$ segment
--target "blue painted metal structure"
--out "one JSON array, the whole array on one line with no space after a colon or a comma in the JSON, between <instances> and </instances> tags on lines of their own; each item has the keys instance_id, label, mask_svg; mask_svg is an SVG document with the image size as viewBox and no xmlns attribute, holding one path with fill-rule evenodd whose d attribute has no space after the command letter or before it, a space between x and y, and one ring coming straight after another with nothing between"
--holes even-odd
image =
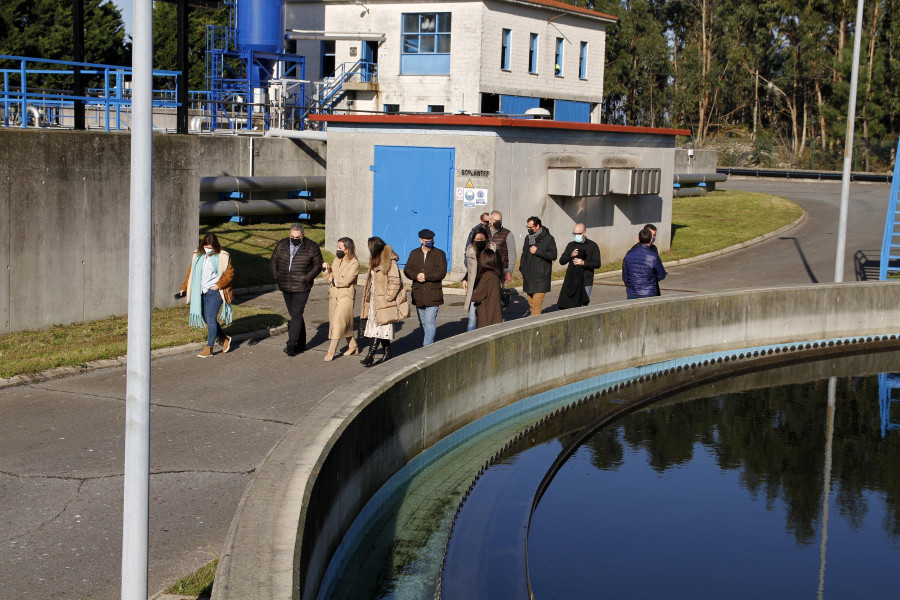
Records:
<instances>
[{"instance_id":1,"label":"blue painted metal structure","mask_svg":"<svg viewBox=\"0 0 900 600\"><path fill-rule=\"evenodd\" d=\"M15 126L27 128L30 107L37 109L49 126L74 127L73 109L75 101L83 101L88 109L93 108L101 110L88 110L86 114L94 119L86 124L90 127L102 127L107 131L129 129L131 105L130 89L124 85L131 80L131 68L91 63L34 58L8 55L0 55L0 61L18 66L9 68L0 68L4 85L0 93L0 106L3 110L1 125L8 127ZM79 66L82 77L88 81L99 79L101 85L88 89L84 97L55 90L46 90L29 85L29 82L47 74L74 78L74 68ZM153 107L176 108L176 90L154 90ZM153 70L154 77L169 78L176 82L177 71Z\"/></svg>"},{"instance_id":2,"label":"blue painted metal structure","mask_svg":"<svg viewBox=\"0 0 900 600\"><path fill-rule=\"evenodd\" d=\"M879 280L886 280L889 272L900 271L900 233L898 226L898 204L900 193L900 139L898 139L898 146L896 154L885 225L880 259ZM896 261L892 266L891 261Z\"/></svg>"},{"instance_id":3,"label":"blue painted metal structure","mask_svg":"<svg viewBox=\"0 0 900 600\"><path fill-rule=\"evenodd\" d=\"M590 123L590 105L586 102L582 102L563 100L555 100L554 120L558 121L562 121L586 123Z\"/></svg>"},{"instance_id":4,"label":"blue painted metal structure","mask_svg":"<svg viewBox=\"0 0 900 600\"><path fill-rule=\"evenodd\" d=\"M305 57L284 53L281 48L284 40L282 0L224 0L229 16L227 26L207 25L207 97L204 105L206 114L210 120L210 129L226 128L235 129L253 128L254 115L262 118L265 130L273 124L269 105L254 101L256 90L267 86L272 79L293 80L298 91L293 96L299 100L282 106L285 122L300 128L303 115L303 105L307 97Z\"/></svg>"},{"instance_id":5,"label":"blue painted metal structure","mask_svg":"<svg viewBox=\"0 0 900 600\"><path fill-rule=\"evenodd\" d=\"M881 422L881 431L882 437L885 437L887 431L892 430L900 429L900 414L897 419L892 419L891 412L892 405L895 403L900 407L900 398L894 398L894 390L900 387L900 374L894 373L881 373L878 375L879 391L879 399Z\"/></svg>"},{"instance_id":6,"label":"blue painted metal structure","mask_svg":"<svg viewBox=\"0 0 900 600\"><path fill-rule=\"evenodd\" d=\"M435 244L446 253L448 260L448 269L452 268L452 244L453 188L455 161L455 148L375 146L374 152L375 164L370 167L374 174L373 201L373 235L380 237L393 247L399 258L400 264L404 265L410 252L420 245L418 232L427 227L435 232Z\"/></svg>"},{"instance_id":7,"label":"blue painted metal structure","mask_svg":"<svg viewBox=\"0 0 900 600\"><path fill-rule=\"evenodd\" d=\"M510 115L523 115L529 109L539 107L540 101L538 98L524 97L522 96L500 95L500 112Z\"/></svg>"}]
</instances>

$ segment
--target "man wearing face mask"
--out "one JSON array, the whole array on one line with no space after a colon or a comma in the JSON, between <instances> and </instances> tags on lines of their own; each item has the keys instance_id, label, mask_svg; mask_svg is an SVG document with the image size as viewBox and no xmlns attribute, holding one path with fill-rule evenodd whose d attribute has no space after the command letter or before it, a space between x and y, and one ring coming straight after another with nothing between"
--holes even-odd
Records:
<instances>
[{"instance_id":1,"label":"man wearing face mask","mask_svg":"<svg viewBox=\"0 0 900 600\"><path fill-rule=\"evenodd\" d=\"M292 223L289 237L278 241L270 260L272 276L283 295L290 318L288 329L288 338L284 352L291 357L306 350L306 333L303 313L315 278L323 270L323 258L317 243L305 239L303 225L299 223Z\"/></svg>"},{"instance_id":2,"label":"man wearing face mask","mask_svg":"<svg viewBox=\"0 0 900 600\"><path fill-rule=\"evenodd\" d=\"M515 236L507 229L502 226L502 214L498 211L493 211L490 216L491 224L488 237L489 242L494 244L496 252L501 261L504 280L508 284L511 280L512 274L515 268L516 258L516 253Z\"/></svg>"},{"instance_id":3,"label":"man wearing face mask","mask_svg":"<svg viewBox=\"0 0 900 600\"><path fill-rule=\"evenodd\" d=\"M443 302L442 282L447 273L447 263L445 253L434 246L435 233L428 229L423 229L418 233L421 244L420 248L412 250L405 264L404 275L412 281L411 295L413 303L416 307L419 320L423 330L423 347L433 343L435 335L438 309Z\"/></svg>"},{"instance_id":4,"label":"man wearing face mask","mask_svg":"<svg viewBox=\"0 0 900 600\"><path fill-rule=\"evenodd\" d=\"M471 245L474 239L475 234L480 230L488 231L490 227L490 214L486 212L481 214L479 224L475 225L467 236L466 247L467 248Z\"/></svg>"},{"instance_id":5,"label":"man wearing face mask","mask_svg":"<svg viewBox=\"0 0 900 600\"><path fill-rule=\"evenodd\" d=\"M586 226L582 223L577 223L573 228L573 241L569 243L560 257L559 264L568 266L557 304L560 309L572 308L589 304L595 269L601 267L601 259L598 245L586 237Z\"/></svg>"},{"instance_id":6,"label":"man wearing face mask","mask_svg":"<svg viewBox=\"0 0 900 600\"><path fill-rule=\"evenodd\" d=\"M525 241L520 262L520 270L523 277L524 291L527 295L530 308L530 315L535 316L541 314L543 301L546 294L550 289L552 264L557 258L557 250L555 241L547 228L542 226L541 219L535 216L528 218L526 223L528 235Z\"/></svg>"}]
</instances>

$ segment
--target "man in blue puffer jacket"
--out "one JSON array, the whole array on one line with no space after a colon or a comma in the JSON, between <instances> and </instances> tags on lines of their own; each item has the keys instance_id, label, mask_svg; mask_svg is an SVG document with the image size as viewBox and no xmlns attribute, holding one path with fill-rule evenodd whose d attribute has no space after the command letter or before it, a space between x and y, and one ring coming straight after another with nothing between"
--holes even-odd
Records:
<instances>
[{"instance_id":1,"label":"man in blue puffer jacket","mask_svg":"<svg viewBox=\"0 0 900 600\"><path fill-rule=\"evenodd\" d=\"M650 247L653 236L651 231L646 227L638 233L638 243L627 252L623 260L622 277L625 284L628 299L651 297L659 295L658 282L666 277L667 273L657 253Z\"/></svg>"}]
</instances>

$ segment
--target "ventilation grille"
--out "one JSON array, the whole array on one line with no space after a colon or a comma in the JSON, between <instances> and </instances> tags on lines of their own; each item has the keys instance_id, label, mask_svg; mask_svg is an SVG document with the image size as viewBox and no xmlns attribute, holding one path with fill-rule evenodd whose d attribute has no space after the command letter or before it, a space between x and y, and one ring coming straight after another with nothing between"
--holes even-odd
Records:
<instances>
[{"instance_id":1,"label":"ventilation grille","mask_svg":"<svg viewBox=\"0 0 900 600\"><path fill-rule=\"evenodd\" d=\"M548 174L548 195L563 196L601 196L609 194L610 180L610 173L608 168L580 168L576 169L549 169Z\"/></svg>"}]
</instances>

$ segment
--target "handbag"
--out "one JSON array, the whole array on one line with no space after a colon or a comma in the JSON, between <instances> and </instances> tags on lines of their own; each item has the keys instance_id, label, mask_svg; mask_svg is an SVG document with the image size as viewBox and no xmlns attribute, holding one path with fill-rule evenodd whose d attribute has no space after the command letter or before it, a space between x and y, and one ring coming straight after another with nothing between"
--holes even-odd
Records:
<instances>
[{"instance_id":1,"label":"handbag","mask_svg":"<svg viewBox=\"0 0 900 600\"><path fill-rule=\"evenodd\" d=\"M502 310L508 307L511 301L511 289L505 287L504 283L501 279L500 288L500 303Z\"/></svg>"}]
</instances>

